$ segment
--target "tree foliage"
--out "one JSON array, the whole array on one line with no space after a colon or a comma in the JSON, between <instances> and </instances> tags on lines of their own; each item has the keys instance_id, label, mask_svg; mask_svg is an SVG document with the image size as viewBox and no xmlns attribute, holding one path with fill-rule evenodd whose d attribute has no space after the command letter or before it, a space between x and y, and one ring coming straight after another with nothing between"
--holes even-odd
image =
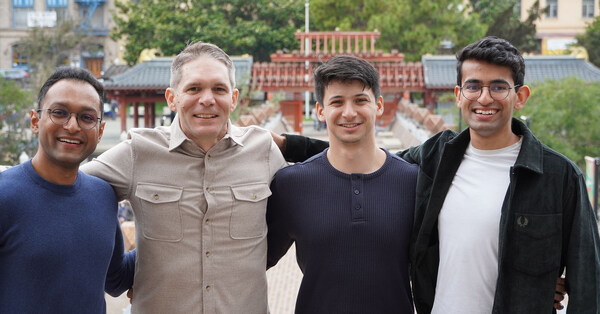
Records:
<instances>
[{"instance_id":1,"label":"tree foliage","mask_svg":"<svg viewBox=\"0 0 600 314\"><path fill-rule=\"evenodd\" d=\"M541 8L538 0L527 10L527 18L521 22L519 6L517 6L517 0L470 0L473 13L477 14L481 23L487 26L485 36L496 36L506 39L518 49L523 52L535 52L540 50L539 40L536 37L536 27L534 23L546 12L547 8Z\"/></svg>"},{"instance_id":2,"label":"tree foliage","mask_svg":"<svg viewBox=\"0 0 600 314\"><path fill-rule=\"evenodd\" d=\"M590 62L599 67L600 67L600 49L597 48L600 47L600 17L596 17L593 22L586 27L586 31L582 34L578 34L576 37L578 45L583 46L587 51Z\"/></svg>"},{"instance_id":3,"label":"tree foliage","mask_svg":"<svg viewBox=\"0 0 600 314\"><path fill-rule=\"evenodd\" d=\"M424 54L434 54L442 52L453 53L467 44L478 39L484 34L485 28L475 17L467 14L461 0L441 0L429 1L391 0L372 1L360 0L312 0L310 4L311 22L314 26L313 30L328 31L336 29L343 31L358 30L356 31L377 30L382 33L376 47L385 51L396 49L404 54L407 61L419 61ZM442 41L452 42L453 46L449 51L444 51L441 45Z\"/></svg>"},{"instance_id":4,"label":"tree foliage","mask_svg":"<svg viewBox=\"0 0 600 314\"><path fill-rule=\"evenodd\" d=\"M0 164L7 165L17 165L19 154L24 151L30 156L35 152L35 146L31 141L29 130L26 120L29 110L33 108L31 98L32 98L28 91L22 89L12 81L7 81L0 77Z\"/></svg>"},{"instance_id":5,"label":"tree foliage","mask_svg":"<svg viewBox=\"0 0 600 314\"><path fill-rule=\"evenodd\" d=\"M583 169L584 167L584 156L600 156L600 106L597 105L600 98L600 82L589 82L573 77L562 80L549 80L533 87L531 96L523 109L515 114L531 117L530 126L535 135L545 144L577 163Z\"/></svg>"},{"instance_id":6,"label":"tree foliage","mask_svg":"<svg viewBox=\"0 0 600 314\"><path fill-rule=\"evenodd\" d=\"M59 24L54 28L31 28L28 32L27 36L17 42L17 49L20 54L27 55L31 69L31 86L33 90L38 90L50 74L57 66L68 65L71 56L78 55L80 50L85 47L91 45L94 41L93 37L88 36L80 30L75 20L67 20Z\"/></svg>"},{"instance_id":7,"label":"tree foliage","mask_svg":"<svg viewBox=\"0 0 600 314\"><path fill-rule=\"evenodd\" d=\"M302 25L304 8L300 1L280 0L269 1L265 0L248 1L242 0L195 0L183 1L161 0L146 0L132 1L118 0L116 4L117 10L114 18L117 26L111 35L114 40L123 38L127 40L125 58L127 63L132 64L136 62L141 51L148 48L159 48L164 55L177 55L190 41L206 41L217 45L231 55L251 54L256 61L269 61L269 55L279 49L297 49L298 43L294 36L298 25Z\"/></svg>"}]
</instances>

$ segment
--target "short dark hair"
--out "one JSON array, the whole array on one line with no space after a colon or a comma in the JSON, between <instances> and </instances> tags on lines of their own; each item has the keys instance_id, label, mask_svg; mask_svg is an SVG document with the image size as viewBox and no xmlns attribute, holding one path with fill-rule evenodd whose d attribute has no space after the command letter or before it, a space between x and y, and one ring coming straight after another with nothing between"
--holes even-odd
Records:
<instances>
[{"instance_id":1,"label":"short dark hair","mask_svg":"<svg viewBox=\"0 0 600 314\"><path fill-rule=\"evenodd\" d=\"M325 88L333 81L346 82L355 81L359 81L366 87L370 88L377 99L380 95L379 74L372 64L365 60L357 57L344 55L339 55L332 58L318 67L314 72L315 90L315 96L318 102L322 104L324 95Z\"/></svg>"},{"instance_id":2,"label":"short dark hair","mask_svg":"<svg viewBox=\"0 0 600 314\"><path fill-rule=\"evenodd\" d=\"M88 70L81 68L63 66L56 69L48 79L44 83L40 90L37 101L38 103L38 109L41 109L42 103L49 89L57 82L64 79L77 80L90 84L97 92L99 97L100 117L103 117L103 106L104 90L103 86Z\"/></svg>"},{"instance_id":3,"label":"short dark hair","mask_svg":"<svg viewBox=\"0 0 600 314\"><path fill-rule=\"evenodd\" d=\"M513 78L514 84L520 86L524 84L525 68L524 60L519 50L504 39L492 36L488 36L463 48L456 56L457 60L457 85L460 86L462 82L462 65L465 60L472 59L510 68Z\"/></svg>"}]
</instances>

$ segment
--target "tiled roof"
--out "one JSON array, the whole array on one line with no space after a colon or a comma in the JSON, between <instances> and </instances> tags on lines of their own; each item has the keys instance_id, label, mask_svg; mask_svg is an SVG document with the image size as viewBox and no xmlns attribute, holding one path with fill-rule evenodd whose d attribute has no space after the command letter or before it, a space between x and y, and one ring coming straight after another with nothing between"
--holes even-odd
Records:
<instances>
[{"instance_id":1,"label":"tiled roof","mask_svg":"<svg viewBox=\"0 0 600 314\"><path fill-rule=\"evenodd\" d=\"M143 62L135 66L126 72L112 77L104 81L105 90L132 89L158 89L163 90L169 87L170 72L170 68L173 58L156 58L149 61Z\"/></svg>"},{"instance_id":2,"label":"tiled roof","mask_svg":"<svg viewBox=\"0 0 600 314\"><path fill-rule=\"evenodd\" d=\"M129 89L164 90L169 87L170 73L170 67L175 57L162 57L143 62L135 66L126 72L109 78L104 81L105 90L118 90ZM247 56L240 57L236 56L231 58L236 69L236 85L247 84L249 78L252 65L252 56Z\"/></svg>"},{"instance_id":3,"label":"tiled roof","mask_svg":"<svg viewBox=\"0 0 600 314\"><path fill-rule=\"evenodd\" d=\"M578 59L572 56L524 56L526 68L525 83L532 84L544 81L548 79L560 79L571 76L576 76L583 80L592 81L600 81L600 69L591 64L583 59ZM425 85L427 89L453 89L456 84L456 60L454 56L423 56L422 60Z\"/></svg>"}]
</instances>

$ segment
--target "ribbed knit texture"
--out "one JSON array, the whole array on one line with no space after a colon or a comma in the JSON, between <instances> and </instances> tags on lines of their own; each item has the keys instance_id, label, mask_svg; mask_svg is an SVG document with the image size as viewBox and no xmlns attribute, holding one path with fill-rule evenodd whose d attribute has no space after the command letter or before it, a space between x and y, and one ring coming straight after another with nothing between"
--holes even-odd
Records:
<instances>
[{"instance_id":1,"label":"ribbed knit texture","mask_svg":"<svg viewBox=\"0 0 600 314\"><path fill-rule=\"evenodd\" d=\"M301 285L296 306L296 313L413 313L413 309L408 274L408 252L415 202L417 166L409 164L386 151L387 157L383 167L371 174L345 174L333 168L327 160L325 151L304 162L279 170L271 186L273 195L269 199L267 217L269 225L268 242L268 262L271 267L285 254L292 242L296 242L297 261L304 275Z\"/></svg>"},{"instance_id":2,"label":"ribbed knit texture","mask_svg":"<svg viewBox=\"0 0 600 314\"><path fill-rule=\"evenodd\" d=\"M57 185L44 180L34 170L30 161L0 173L0 313L105 313L104 290L115 295L122 293L132 285L135 253L124 255L123 240L117 218L117 204L114 192L106 182L79 172L75 184L67 186Z\"/></svg>"}]
</instances>

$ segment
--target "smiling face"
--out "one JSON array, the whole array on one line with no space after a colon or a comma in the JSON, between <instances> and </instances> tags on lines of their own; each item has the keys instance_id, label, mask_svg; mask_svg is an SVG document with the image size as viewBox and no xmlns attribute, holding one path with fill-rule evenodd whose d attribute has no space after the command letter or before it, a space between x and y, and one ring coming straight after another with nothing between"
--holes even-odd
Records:
<instances>
[{"instance_id":1,"label":"smiling face","mask_svg":"<svg viewBox=\"0 0 600 314\"><path fill-rule=\"evenodd\" d=\"M468 100L461 92L457 85L455 92L458 107L461 108L462 116L470 129L471 141L476 148L483 149L495 149L505 147L515 143L519 139L511 130L511 120L514 110L520 110L525 104L529 95L529 87L521 86L517 92L514 88L510 89L507 97L499 101L492 98L487 87L484 87L480 96L475 100ZM462 65L462 87L467 83L476 83L484 86L488 86L492 83L504 82L513 87L514 83L510 68L476 60L470 59L464 61Z\"/></svg>"},{"instance_id":2,"label":"smiling face","mask_svg":"<svg viewBox=\"0 0 600 314\"><path fill-rule=\"evenodd\" d=\"M75 114L73 114L65 125L57 125L51 120L49 111L44 109L62 109L71 113L92 113L100 118L100 99L96 90L89 84L80 80L63 79L51 86L40 105L41 112L31 111L32 132L39 135L39 147L35 158L41 167L57 167L65 169L77 169L81 162L93 153L102 135L105 122L98 122L96 126L87 130L79 127Z\"/></svg>"},{"instance_id":3,"label":"smiling face","mask_svg":"<svg viewBox=\"0 0 600 314\"><path fill-rule=\"evenodd\" d=\"M383 113L383 97L376 98L371 89L367 88L359 81L354 80L349 82L331 81L325 88L323 100L323 104L317 103L317 112L319 120L327 122L327 127L331 146L338 145L373 145L375 141L375 136L374 131L376 118Z\"/></svg>"},{"instance_id":4,"label":"smiling face","mask_svg":"<svg viewBox=\"0 0 600 314\"><path fill-rule=\"evenodd\" d=\"M206 152L226 134L230 113L235 109L239 90L232 88L229 77L229 72L225 64L213 58L206 56L202 56L184 64L181 68L181 79L177 86L168 88L165 95L170 109L178 112L178 117L181 128L187 137L193 141Z\"/></svg>"}]
</instances>

